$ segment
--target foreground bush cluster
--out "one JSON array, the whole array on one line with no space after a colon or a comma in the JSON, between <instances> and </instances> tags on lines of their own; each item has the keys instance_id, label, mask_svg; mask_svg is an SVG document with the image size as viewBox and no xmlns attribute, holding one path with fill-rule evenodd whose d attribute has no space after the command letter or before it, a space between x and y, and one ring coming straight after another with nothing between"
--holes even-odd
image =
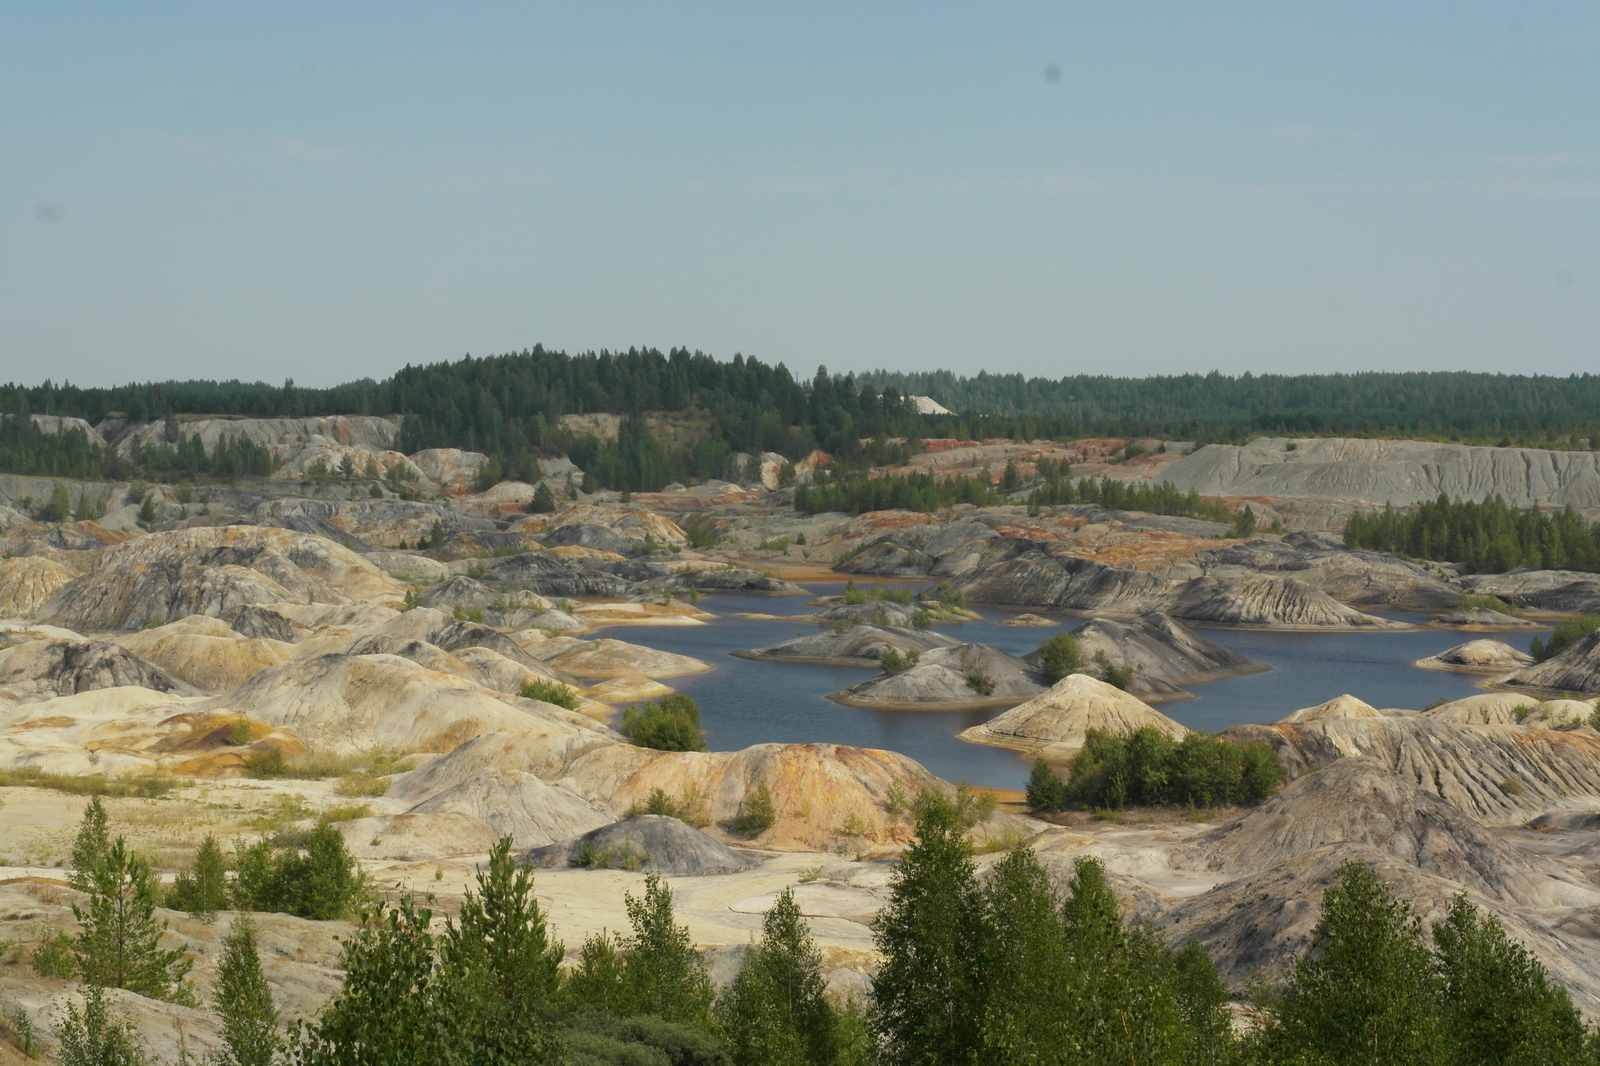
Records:
<instances>
[{"instance_id":1,"label":"foreground bush cluster","mask_svg":"<svg viewBox=\"0 0 1600 1066\"><path fill-rule=\"evenodd\" d=\"M626 897L630 933L592 935L569 972L535 897L531 872L513 859L511 838L501 839L455 917L435 925L430 898L375 905L343 947L344 985L316 1017L283 1028L262 971L252 920L237 916L225 942L212 1002L221 1022L224 1066L526 1064L544 1066L1123 1066L1345 1066L1487 1066L1502 1063L1574 1064L1596 1062L1600 1041L1533 956L1461 895L1430 931L1370 868L1351 862L1326 892L1312 947L1282 983L1251 990L1252 1026L1236 1032L1228 990L1198 942L1172 950L1151 929L1127 923L1100 861L1080 857L1061 893L1031 849L1018 846L986 875L980 873L958 804L927 793L915 802L917 839L903 854L874 934L881 961L868 1003L837 1005L826 996L821 957L790 888L780 893L731 983L718 994L661 878L646 877L643 895ZM92 902L78 911L88 944L80 977L88 986L83 1008L70 1007L56 1030L64 1066L133 1066L147 1062L136 1033L106 1002L108 986L170 997L189 967L159 945L147 872L119 840L108 843L99 865L82 871Z\"/></svg>"}]
</instances>

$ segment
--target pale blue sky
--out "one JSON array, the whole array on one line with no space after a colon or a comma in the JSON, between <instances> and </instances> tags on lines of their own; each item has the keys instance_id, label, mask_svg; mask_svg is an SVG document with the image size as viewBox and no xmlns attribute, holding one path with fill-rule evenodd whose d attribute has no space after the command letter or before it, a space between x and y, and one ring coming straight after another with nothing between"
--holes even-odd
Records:
<instances>
[{"instance_id":1,"label":"pale blue sky","mask_svg":"<svg viewBox=\"0 0 1600 1066\"><path fill-rule=\"evenodd\" d=\"M109 381L196 376L330 383L418 362L515 349L686 345L726 357L738 350L795 367L1150 373L1187 370L1496 369L1563 373L1600 369L1600 8L1595 3L611 4L89 4L15 2L0 6L0 379Z\"/></svg>"}]
</instances>

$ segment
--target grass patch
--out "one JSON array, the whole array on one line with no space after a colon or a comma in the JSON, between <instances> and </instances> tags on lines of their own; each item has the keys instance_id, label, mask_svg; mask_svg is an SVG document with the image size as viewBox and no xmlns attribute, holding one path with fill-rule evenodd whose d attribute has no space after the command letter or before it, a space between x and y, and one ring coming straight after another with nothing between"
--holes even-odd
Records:
<instances>
[{"instance_id":1,"label":"grass patch","mask_svg":"<svg viewBox=\"0 0 1600 1066\"><path fill-rule=\"evenodd\" d=\"M1461 610L1477 609L1494 611L1514 617L1521 617L1523 613L1521 609L1493 595L1481 594L1468 594L1461 596L1458 606Z\"/></svg>"},{"instance_id":2,"label":"grass patch","mask_svg":"<svg viewBox=\"0 0 1600 1066\"><path fill-rule=\"evenodd\" d=\"M29 767L12 769L0 769L0 786L44 788L76 795L114 797L159 798L184 785L184 781L169 774L157 771L111 777L106 775L86 775L80 776L52 773Z\"/></svg>"},{"instance_id":3,"label":"grass patch","mask_svg":"<svg viewBox=\"0 0 1600 1066\"><path fill-rule=\"evenodd\" d=\"M549 703L570 710L577 710L579 703L577 695L568 687L554 680L541 678L524 682L520 689L519 695L523 698Z\"/></svg>"},{"instance_id":4,"label":"grass patch","mask_svg":"<svg viewBox=\"0 0 1600 1066\"><path fill-rule=\"evenodd\" d=\"M369 817L374 813L369 804L347 805L331 807L324 810L318 815L318 822L324 824L332 824Z\"/></svg>"},{"instance_id":5,"label":"grass patch","mask_svg":"<svg viewBox=\"0 0 1600 1066\"><path fill-rule=\"evenodd\" d=\"M247 777L262 779L318 780L364 774L370 777L381 777L401 772L409 768L406 761L413 752L390 748L380 748L365 752L346 755L320 753L286 760L280 749L270 748L253 754L246 759L245 772Z\"/></svg>"}]
</instances>

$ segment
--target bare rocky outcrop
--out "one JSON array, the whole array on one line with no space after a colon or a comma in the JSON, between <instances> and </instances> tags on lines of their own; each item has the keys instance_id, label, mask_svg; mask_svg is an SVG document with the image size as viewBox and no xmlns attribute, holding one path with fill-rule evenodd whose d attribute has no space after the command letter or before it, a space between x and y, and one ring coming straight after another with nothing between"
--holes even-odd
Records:
<instances>
[{"instance_id":1,"label":"bare rocky outcrop","mask_svg":"<svg viewBox=\"0 0 1600 1066\"><path fill-rule=\"evenodd\" d=\"M1483 693L1446 703L1417 713L1421 716L1456 725L1516 725L1533 712L1538 702L1535 698L1512 693Z\"/></svg>"},{"instance_id":2,"label":"bare rocky outcrop","mask_svg":"<svg viewBox=\"0 0 1600 1066\"><path fill-rule=\"evenodd\" d=\"M1088 662L1101 652L1112 662L1134 668L1133 694L1167 699L1188 694L1173 691L1173 687L1269 670L1269 666L1254 661L1182 625L1164 613L1154 612L1126 621L1096 618L1071 631L1083 661ZM1038 653L1027 657L1034 662Z\"/></svg>"},{"instance_id":3,"label":"bare rocky outcrop","mask_svg":"<svg viewBox=\"0 0 1600 1066\"><path fill-rule=\"evenodd\" d=\"M447 812L443 813L409 813L370 816L336 823L335 827L344 838L348 850L357 860L374 861L426 862L488 853L497 843L498 837L493 828L483 821L468 814Z\"/></svg>"},{"instance_id":4,"label":"bare rocky outcrop","mask_svg":"<svg viewBox=\"0 0 1600 1066\"><path fill-rule=\"evenodd\" d=\"M1515 570L1502 574L1475 575L1462 579L1463 586L1475 593L1491 595L1518 606L1543 611L1567 613L1600 613L1600 575L1589 573L1558 570Z\"/></svg>"},{"instance_id":5,"label":"bare rocky outcrop","mask_svg":"<svg viewBox=\"0 0 1600 1066\"><path fill-rule=\"evenodd\" d=\"M1337 844L1365 845L1434 876L1447 878L1504 904L1543 907L1600 904L1600 889L1548 863L1537 863L1510 847L1474 818L1371 757L1350 756L1295 780L1260 806L1190 842L1172 857L1176 864L1237 874L1256 873L1321 847Z\"/></svg>"},{"instance_id":6,"label":"bare rocky outcrop","mask_svg":"<svg viewBox=\"0 0 1600 1066\"><path fill-rule=\"evenodd\" d=\"M575 760L558 782L621 818L636 805L644 806L653 790L659 789L697 820L705 819L711 832L722 835L720 826L735 819L747 797L760 784L767 785L778 817L772 826L751 837L738 837L760 847L860 849L867 844L906 843L913 833L909 813L892 801L895 792L908 797L929 789L948 790L948 786L912 759L894 752L832 744L761 744L735 752L697 753L663 753L622 745L595 750ZM1039 825L1031 820L1001 814L993 819L998 831Z\"/></svg>"},{"instance_id":7,"label":"bare rocky outcrop","mask_svg":"<svg viewBox=\"0 0 1600 1066\"><path fill-rule=\"evenodd\" d=\"M1092 560L1044 551L1028 542L1002 541L1011 556L973 570L960 584L965 596L972 602L1085 612L1135 615L1168 609L1171 599L1171 583L1154 574L1115 568Z\"/></svg>"},{"instance_id":8,"label":"bare rocky outcrop","mask_svg":"<svg viewBox=\"0 0 1600 1066\"><path fill-rule=\"evenodd\" d=\"M204 691L216 693L229 691L264 669L288 661L294 653L294 645L275 640L244 637L217 618L196 616L155 628L117 637L116 642L135 654Z\"/></svg>"},{"instance_id":9,"label":"bare rocky outcrop","mask_svg":"<svg viewBox=\"0 0 1600 1066\"><path fill-rule=\"evenodd\" d=\"M199 418L179 416L174 422L181 441L196 437L209 453L223 440L243 439L271 449L275 456L287 459L310 445L319 437L338 444L373 450L392 450L399 440L400 427L398 418L351 415L298 418ZM108 421L99 427L122 458L129 457L136 442L145 446L166 446L166 421L132 423Z\"/></svg>"},{"instance_id":10,"label":"bare rocky outcrop","mask_svg":"<svg viewBox=\"0 0 1600 1066\"><path fill-rule=\"evenodd\" d=\"M384 747L410 751L449 752L477 734L508 731L542 737L552 748L564 750L589 745L614 734L581 715L525 700L507 700L467 680L429 671L409 660L389 655L325 655L292 661L263 671L227 695L215 698L208 706L254 721L292 728L313 750L351 754Z\"/></svg>"},{"instance_id":11,"label":"bare rocky outcrop","mask_svg":"<svg viewBox=\"0 0 1600 1066\"><path fill-rule=\"evenodd\" d=\"M1315 497L1362 501L1379 506L1416 504L1446 495L1453 499L1480 500L1496 494L1515 507L1571 505L1580 509L1600 507L1600 453L1487 447L1421 441L1331 438L1310 439L1258 438L1240 446L1208 444L1168 468L1157 477L1181 491L1220 496Z\"/></svg>"},{"instance_id":12,"label":"bare rocky outcrop","mask_svg":"<svg viewBox=\"0 0 1600 1066\"><path fill-rule=\"evenodd\" d=\"M608 638L585 640L569 637L552 637L526 644L526 653L574 677L599 680L636 675L651 678L668 678L704 672L713 668L708 664L693 658Z\"/></svg>"},{"instance_id":13,"label":"bare rocky outcrop","mask_svg":"<svg viewBox=\"0 0 1600 1066\"><path fill-rule=\"evenodd\" d=\"M1579 801L1600 803L1600 735L1585 727L1543 728L1527 725L1455 725L1423 714L1376 718L1341 718L1285 724L1230 726L1218 735L1241 741L1261 741L1272 746L1291 777L1324 767L1341 758L1366 755L1380 759L1387 768L1487 824L1519 824L1535 812Z\"/></svg>"},{"instance_id":14,"label":"bare rocky outcrop","mask_svg":"<svg viewBox=\"0 0 1600 1066\"><path fill-rule=\"evenodd\" d=\"M34 556L0 559L0 615L14 616L31 614L48 602L59 590L80 576L80 572L46 557Z\"/></svg>"},{"instance_id":15,"label":"bare rocky outcrop","mask_svg":"<svg viewBox=\"0 0 1600 1066\"><path fill-rule=\"evenodd\" d=\"M33 640L0 652L0 692L17 701L35 701L95 690L127 686L135 686L177 696L197 696L201 690L116 644L102 641L43 639Z\"/></svg>"},{"instance_id":16,"label":"bare rocky outcrop","mask_svg":"<svg viewBox=\"0 0 1600 1066\"><path fill-rule=\"evenodd\" d=\"M839 632L830 628L757 649L735 652L736 656L763 661L844 665L876 665L886 650L893 649L902 654L913 650L922 655L936 648L952 647L960 643L953 638L931 631L905 627L883 627L872 625L856 625Z\"/></svg>"},{"instance_id":17,"label":"bare rocky outcrop","mask_svg":"<svg viewBox=\"0 0 1600 1066\"><path fill-rule=\"evenodd\" d=\"M959 735L964 740L1024 750L1060 764L1068 761L1084 745L1089 729L1125 734L1148 726L1177 739L1190 730L1130 694L1084 674L1072 674L1038 696L978 726L969 727Z\"/></svg>"},{"instance_id":18,"label":"bare rocky outcrop","mask_svg":"<svg viewBox=\"0 0 1600 1066\"><path fill-rule=\"evenodd\" d=\"M1494 610L1482 608L1468 608L1454 611L1440 617L1431 625L1469 630L1501 630L1539 627L1540 623Z\"/></svg>"},{"instance_id":19,"label":"bare rocky outcrop","mask_svg":"<svg viewBox=\"0 0 1600 1066\"><path fill-rule=\"evenodd\" d=\"M1496 686L1538 693L1600 693L1600 628L1586 634L1554 657L1518 671L1496 681Z\"/></svg>"},{"instance_id":20,"label":"bare rocky outcrop","mask_svg":"<svg viewBox=\"0 0 1600 1066\"><path fill-rule=\"evenodd\" d=\"M805 590L797 585L777 577L747 568L729 566L721 568L710 568L672 576L667 583L670 587L704 591L750 593L772 595L785 595L802 594Z\"/></svg>"},{"instance_id":21,"label":"bare rocky outcrop","mask_svg":"<svg viewBox=\"0 0 1600 1066\"><path fill-rule=\"evenodd\" d=\"M1324 892L1339 881L1341 868L1351 860L1368 866L1414 909L1426 927L1443 919L1462 884L1427 873L1368 845L1339 842L1304 852L1258 873L1249 874L1177 903L1157 918L1156 927L1171 944L1197 940L1216 963L1221 978L1238 988L1252 979L1283 980L1298 957L1310 949ZM1481 911L1497 916L1510 936L1530 947L1560 983L1572 990L1579 1005L1590 1011L1600 1008L1600 987L1593 975L1600 970L1600 955L1582 911L1561 911L1548 926L1531 915L1527 909L1468 892Z\"/></svg>"},{"instance_id":22,"label":"bare rocky outcrop","mask_svg":"<svg viewBox=\"0 0 1600 1066\"><path fill-rule=\"evenodd\" d=\"M933 709L964 710L1014 706L1043 692L1047 686L1037 668L1018 657L984 644L962 644L935 648L922 655L918 664L895 674L880 674L828 697L842 704L874 709Z\"/></svg>"},{"instance_id":23,"label":"bare rocky outcrop","mask_svg":"<svg viewBox=\"0 0 1600 1066\"><path fill-rule=\"evenodd\" d=\"M298 528L305 522L314 525L327 537L340 544L347 536L367 545L392 549L403 543L414 544L438 530L446 536L494 532L499 527L488 517L462 513L439 504L390 498L345 500L289 497L262 501L251 510L251 516L257 523ZM415 555L403 555L405 559L419 560L410 564L414 568L426 567L431 560Z\"/></svg>"},{"instance_id":24,"label":"bare rocky outcrop","mask_svg":"<svg viewBox=\"0 0 1600 1066\"><path fill-rule=\"evenodd\" d=\"M1162 612L1180 620L1211 625L1319 630L1399 628L1399 624L1356 611L1309 584L1284 574L1234 573L1223 576L1203 576L1179 583L1148 572L1124 569L1050 550L1029 541L1004 541L1003 557L974 569L961 586L967 598L977 602L1116 615L1137 615Z\"/></svg>"},{"instance_id":25,"label":"bare rocky outcrop","mask_svg":"<svg viewBox=\"0 0 1600 1066\"><path fill-rule=\"evenodd\" d=\"M673 817L641 814L598 828L570 840L534 849L526 858L535 866L551 869L588 863L601 867L627 864L627 868L645 870L669 876L709 876L730 874L758 865L761 856L735 850Z\"/></svg>"},{"instance_id":26,"label":"bare rocky outcrop","mask_svg":"<svg viewBox=\"0 0 1600 1066\"><path fill-rule=\"evenodd\" d=\"M1479 638L1413 662L1418 668L1485 674L1501 674L1516 670L1533 663L1532 657L1500 641Z\"/></svg>"},{"instance_id":27,"label":"bare rocky outcrop","mask_svg":"<svg viewBox=\"0 0 1600 1066\"><path fill-rule=\"evenodd\" d=\"M221 614L220 619L241 636L278 641L285 643L297 643L309 627L299 625L283 612L259 605L249 604L236 607Z\"/></svg>"},{"instance_id":28,"label":"bare rocky outcrop","mask_svg":"<svg viewBox=\"0 0 1600 1066\"><path fill-rule=\"evenodd\" d=\"M622 596L629 592L629 583L621 577L576 565L571 561L543 553L523 553L494 561L488 567L505 585L552 597Z\"/></svg>"},{"instance_id":29,"label":"bare rocky outcrop","mask_svg":"<svg viewBox=\"0 0 1600 1066\"><path fill-rule=\"evenodd\" d=\"M524 770L485 768L474 772L451 787L425 799L409 809L409 814L439 816L448 814L471 819L489 828L495 838L510 836L517 848L533 848L547 845L608 823L611 814L557 784L551 784Z\"/></svg>"},{"instance_id":30,"label":"bare rocky outcrop","mask_svg":"<svg viewBox=\"0 0 1600 1066\"><path fill-rule=\"evenodd\" d=\"M1290 724L1352 718L1378 718L1385 717L1382 713L1368 704L1348 694L1343 694L1321 704L1295 711L1279 720L1279 724Z\"/></svg>"},{"instance_id":31,"label":"bare rocky outcrop","mask_svg":"<svg viewBox=\"0 0 1600 1066\"><path fill-rule=\"evenodd\" d=\"M1031 613L1024 613L1011 616L998 622L1001 625L1015 627L1053 627L1061 624L1053 620Z\"/></svg>"},{"instance_id":32,"label":"bare rocky outcrop","mask_svg":"<svg viewBox=\"0 0 1600 1066\"><path fill-rule=\"evenodd\" d=\"M1203 577L1187 583L1178 589L1169 613L1182 620L1217 625L1287 629L1370 629L1403 628L1402 624L1362 613L1340 603L1327 594L1292 577L1265 575L1252 575L1231 581L1213 577Z\"/></svg>"},{"instance_id":33,"label":"bare rocky outcrop","mask_svg":"<svg viewBox=\"0 0 1600 1066\"><path fill-rule=\"evenodd\" d=\"M220 616L243 605L300 601L344 602L399 592L398 583L355 553L325 538L286 530L251 526L229 526L178 530L141 537L102 551L97 568L62 588L41 610L42 616L77 629L132 629L150 620L164 621L193 614Z\"/></svg>"},{"instance_id":34,"label":"bare rocky outcrop","mask_svg":"<svg viewBox=\"0 0 1600 1066\"><path fill-rule=\"evenodd\" d=\"M1287 574L1343 603L1361 607L1427 611L1454 607L1459 600L1461 586L1419 565L1383 553L1300 546L1285 539L1261 539L1200 552L1195 559L1209 575L1234 578L1253 573Z\"/></svg>"}]
</instances>

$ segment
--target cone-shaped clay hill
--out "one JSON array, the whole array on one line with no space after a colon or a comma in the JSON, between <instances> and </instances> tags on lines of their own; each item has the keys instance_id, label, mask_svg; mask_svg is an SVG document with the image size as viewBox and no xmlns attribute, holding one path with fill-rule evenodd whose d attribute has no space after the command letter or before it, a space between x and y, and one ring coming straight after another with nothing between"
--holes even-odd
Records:
<instances>
[{"instance_id":1,"label":"cone-shaped clay hill","mask_svg":"<svg viewBox=\"0 0 1600 1066\"><path fill-rule=\"evenodd\" d=\"M1177 739L1190 730L1126 692L1085 674L1072 674L1038 696L986 722L963 731L959 737L969 741L1039 753L1054 762L1064 762L1083 747L1088 730L1094 729L1123 734L1149 726Z\"/></svg>"},{"instance_id":2,"label":"cone-shaped clay hill","mask_svg":"<svg viewBox=\"0 0 1600 1066\"><path fill-rule=\"evenodd\" d=\"M1412 664L1420 668L1471 673L1499 674L1517 670L1532 664L1534 660L1531 656L1500 641L1489 639L1476 639L1416 661Z\"/></svg>"}]
</instances>

